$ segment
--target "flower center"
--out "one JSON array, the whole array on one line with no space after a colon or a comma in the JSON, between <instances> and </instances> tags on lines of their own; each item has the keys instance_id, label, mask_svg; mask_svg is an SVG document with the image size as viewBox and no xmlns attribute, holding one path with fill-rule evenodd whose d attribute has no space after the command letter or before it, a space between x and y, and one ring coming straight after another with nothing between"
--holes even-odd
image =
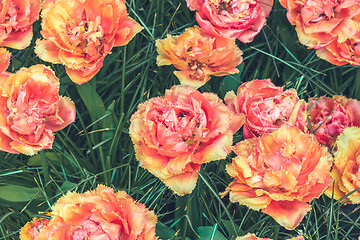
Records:
<instances>
[{"instance_id":1,"label":"flower center","mask_svg":"<svg viewBox=\"0 0 360 240\"><path fill-rule=\"evenodd\" d=\"M302 15L303 19L305 22L316 23L320 21L327 21L335 17L337 8L340 4L341 3L337 0L333 0L323 1L311 0L313 1L308 1L304 7L303 6Z\"/></svg>"},{"instance_id":2,"label":"flower center","mask_svg":"<svg viewBox=\"0 0 360 240\"><path fill-rule=\"evenodd\" d=\"M69 38L69 42L73 45L81 49L86 57L86 55L93 56L97 54L102 54L103 48L101 48L102 43L105 39L104 38L104 34L103 29L101 25L101 16L96 16L95 20L87 20L87 15L85 9L83 12L82 21L79 23L71 22L67 24Z\"/></svg>"},{"instance_id":3,"label":"flower center","mask_svg":"<svg viewBox=\"0 0 360 240\"><path fill-rule=\"evenodd\" d=\"M80 240L95 239L110 240L109 236L106 233L102 228L99 222L90 219L85 221L84 222L81 226L79 226L74 230L72 238L74 240Z\"/></svg>"}]
</instances>

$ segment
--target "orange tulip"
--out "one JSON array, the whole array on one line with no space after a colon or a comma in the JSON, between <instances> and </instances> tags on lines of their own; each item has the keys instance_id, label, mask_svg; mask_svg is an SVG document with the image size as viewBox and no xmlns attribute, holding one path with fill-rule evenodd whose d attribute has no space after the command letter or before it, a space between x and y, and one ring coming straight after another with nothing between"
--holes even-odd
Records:
<instances>
[{"instance_id":1,"label":"orange tulip","mask_svg":"<svg viewBox=\"0 0 360 240\"><path fill-rule=\"evenodd\" d=\"M312 130L313 130L316 137L320 143L326 146L331 150L332 149L338 135L342 133L343 129L350 126L360 126L360 102L354 99L349 99L344 96L338 96L338 95L331 98L325 97L313 99L307 104L309 117L309 120L312 126ZM309 133L311 133L310 126L308 129Z\"/></svg>"},{"instance_id":2,"label":"orange tulip","mask_svg":"<svg viewBox=\"0 0 360 240\"><path fill-rule=\"evenodd\" d=\"M132 240L153 240L157 239L155 235L155 227L157 218L154 212L150 211L142 204L136 202L122 190L115 193L113 189L100 185L95 190L86 192L82 194L71 192L60 198L52 208L52 218L45 226L40 229L38 234L33 238L21 238L25 235L20 235L20 240L77 240L90 239L113 240L123 239ZM26 231L26 224L20 232Z\"/></svg>"},{"instance_id":3,"label":"orange tulip","mask_svg":"<svg viewBox=\"0 0 360 240\"><path fill-rule=\"evenodd\" d=\"M266 79L260 80L256 79L249 82L246 82L240 85L237 91L237 95L232 91L228 92L225 97L225 101L227 105L233 112L246 114L246 121L243 130L244 138L258 137L265 133L269 133L277 129L282 125L295 126L304 131L306 130L306 104L304 100L300 100L297 95L295 89L289 89L284 91L282 87L277 87L272 83L270 79Z\"/></svg>"},{"instance_id":4,"label":"orange tulip","mask_svg":"<svg viewBox=\"0 0 360 240\"><path fill-rule=\"evenodd\" d=\"M174 73L177 77L182 85L188 85L194 88L197 88L203 85L210 80L211 76L222 76L239 72L239 70L235 67L242 63L242 52L232 40L222 37L213 37L207 34L200 28L196 26L191 28L187 28L184 33L178 36L173 36L169 35L164 39L156 41L157 51L158 52L157 63L160 66L173 64L179 71L174 71Z\"/></svg>"},{"instance_id":5,"label":"orange tulip","mask_svg":"<svg viewBox=\"0 0 360 240\"><path fill-rule=\"evenodd\" d=\"M310 48L318 49L323 47L334 41L337 42L342 43L353 36L357 32L360 27L360 21L358 20L360 16L360 1L356 0L344 0L340 1L334 0L306 0L308 1L300 0L280 0L280 4L287 9L287 17L291 24L296 25L296 29L300 42Z\"/></svg>"},{"instance_id":6,"label":"orange tulip","mask_svg":"<svg viewBox=\"0 0 360 240\"><path fill-rule=\"evenodd\" d=\"M331 185L325 193L331 198L333 194L334 199L338 200L353 191L360 187L360 127L346 127L343 131L338 137L336 143L337 151L334 153L335 159L331 172L332 177L335 179L334 186L334 192ZM346 197L343 201L348 200L346 203L349 204L360 204L360 190L358 190Z\"/></svg>"},{"instance_id":7,"label":"orange tulip","mask_svg":"<svg viewBox=\"0 0 360 240\"><path fill-rule=\"evenodd\" d=\"M340 66L344 65L349 63L354 66L360 66L360 29L355 36L346 40L347 41L341 43L334 41L323 48L317 50L316 52L317 56L335 65ZM360 5L359 8L360 10Z\"/></svg>"},{"instance_id":8,"label":"orange tulip","mask_svg":"<svg viewBox=\"0 0 360 240\"><path fill-rule=\"evenodd\" d=\"M4 48L0 48L0 74L6 70L9 66L10 63L11 53L9 52Z\"/></svg>"},{"instance_id":9,"label":"orange tulip","mask_svg":"<svg viewBox=\"0 0 360 240\"><path fill-rule=\"evenodd\" d=\"M74 103L68 98L59 96L59 80L51 69L42 65L35 65L29 68L23 68L13 74L4 71L0 76L0 150L12 153L23 153L28 155L32 155L43 149L51 148L54 138L54 132L64 128L75 120L76 111Z\"/></svg>"},{"instance_id":10,"label":"orange tulip","mask_svg":"<svg viewBox=\"0 0 360 240\"><path fill-rule=\"evenodd\" d=\"M40 231L43 228L49 224L50 220L45 218L38 218L34 217L32 221L27 223L21 228L20 232L20 236L19 236L21 240L34 240L37 236Z\"/></svg>"},{"instance_id":11,"label":"orange tulip","mask_svg":"<svg viewBox=\"0 0 360 240\"><path fill-rule=\"evenodd\" d=\"M190 193L195 187L198 176L198 172L201 164L216 160L224 159L231 150L233 133L237 131L244 122L244 118L242 114L232 114L229 110L215 94L211 93L202 93L187 86L177 85L166 91L165 96L161 97L153 98L144 103L140 104L137 111L132 115L129 132L134 145L136 156L141 166L145 168L161 180L178 195L182 195Z\"/></svg>"},{"instance_id":12,"label":"orange tulip","mask_svg":"<svg viewBox=\"0 0 360 240\"><path fill-rule=\"evenodd\" d=\"M234 178L222 195L223 196L230 192L230 201L239 203L245 205L254 210L261 210L275 219L279 224L287 229L291 230L295 228L299 225L303 218L311 209L311 205L307 203L320 196L333 181L329 173L332 163L332 157L325 147L322 147L317 141L314 135L304 133L296 127L283 126L269 134L265 134L260 137L256 138L247 139L238 143L233 149L237 155L226 169L229 175Z\"/></svg>"},{"instance_id":13,"label":"orange tulip","mask_svg":"<svg viewBox=\"0 0 360 240\"><path fill-rule=\"evenodd\" d=\"M47 1L42 12L42 29L41 33L44 38L43 40L37 40L35 51L42 60L54 63L59 63L64 65L67 73L72 81L78 84L84 83L93 78L103 65L104 58L110 53L113 47L126 45L142 28L138 23L128 16L125 4L125 0L105 0L101 1L93 0L55 0L53 1Z\"/></svg>"},{"instance_id":14,"label":"orange tulip","mask_svg":"<svg viewBox=\"0 0 360 240\"><path fill-rule=\"evenodd\" d=\"M238 237L234 240L273 240L269 238L260 238L255 236L257 235L248 233L247 235L239 237Z\"/></svg>"},{"instance_id":15,"label":"orange tulip","mask_svg":"<svg viewBox=\"0 0 360 240\"><path fill-rule=\"evenodd\" d=\"M196 10L196 20L205 32L211 35L216 35L232 39L238 39L243 42L246 43L253 41L253 39L260 31L266 23L266 18L270 13L273 4L273 0L263 0L261 1L253 0L186 0L188 8L193 11Z\"/></svg>"},{"instance_id":16,"label":"orange tulip","mask_svg":"<svg viewBox=\"0 0 360 240\"><path fill-rule=\"evenodd\" d=\"M32 24L39 18L39 14L41 9L41 0L3 0L0 4L1 9L0 16L0 46L4 46L16 49L23 49L27 47L31 42L33 35Z\"/></svg>"}]
</instances>

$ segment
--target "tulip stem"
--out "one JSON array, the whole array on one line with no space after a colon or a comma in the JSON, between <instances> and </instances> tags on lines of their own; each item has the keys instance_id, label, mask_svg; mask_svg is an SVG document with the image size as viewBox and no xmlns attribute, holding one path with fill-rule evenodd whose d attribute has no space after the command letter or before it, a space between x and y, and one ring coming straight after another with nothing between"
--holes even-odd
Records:
<instances>
[{"instance_id":1,"label":"tulip stem","mask_svg":"<svg viewBox=\"0 0 360 240\"><path fill-rule=\"evenodd\" d=\"M230 221L234 231L237 236L239 236L237 227L236 226L233 220L233 218L228 210L225 205L223 201L220 199L219 194L220 193L215 192L215 191L209 183L202 175L199 171L198 174L199 176L205 184L213 194L219 202L220 204L223 208Z\"/></svg>"},{"instance_id":2,"label":"tulip stem","mask_svg":"<svg viewBox=\"0 0 360 240\"><path fill-rule=\"evenodd\" d=\"M125 95L124 91L125 87L125 81L126 61L126 46L124 46L123 49L123 55L122 72L121 89L120 107L120 113L124 113L124 109Z\"/></svg>"},{"instance_id":3,"label":"tulip stem","mask_svg":"<svg viewBox=\"0 0 360 240\"><path fill-rule=\"evenodd\" d=\"M273 240L274 239L278 239L278 235L280 230L280 226L278 223L274 230Z\"/></svg>"},{"instance_id":4,"label":"tulip stem","mask_svg":"<svg viewBox=\"0 0 360 240\"><path fill-rule=\"evenodd\" d=\"M197 224L193 221L193 211L192 202L191 200L193 196L192 194L187 194L183 196L177 196L176 199L176 206L175 219L177 222L176 227L180 232L179 234L183 237L180 239L184 239L187 237L191 237L189 238L193 239L197 238L197 236L193 226L193 224Z\"/></svg>"},{"instance_id":5,"label":"tulip stem","mask_svg":"<svg viewBox=\"0 0 360 240\"><path fill-rule=\"evenodd\" d=\"M44 187L45 185L45 192L48 197L50 196L50 190L51 192L50 185L50 181L49 172L48 170L49 166L47 161L48 161L45 155L45 151L43 149L41 152L40 150L40 155L42 167L42 170L45 182Z\"/></svg>"}]
</instances>

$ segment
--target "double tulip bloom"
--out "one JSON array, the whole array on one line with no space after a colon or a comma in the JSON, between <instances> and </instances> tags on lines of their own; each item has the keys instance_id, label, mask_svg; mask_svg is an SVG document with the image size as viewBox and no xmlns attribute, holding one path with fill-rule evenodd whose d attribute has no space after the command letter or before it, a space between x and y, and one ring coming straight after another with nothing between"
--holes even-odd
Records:
<instances>
[{"instance_id":1,"label":"double tulip bloom","mask_svg":"<svg viewBox=\"0 0 360 240\"><path fill-rule=\"evenodd\" d=\"M241 113L245 115L246 119L243 130L244 138L249 138L261 136L265 133L270 133L283 125L291 126L295 126L305 132L306 126L306 104L304 100L300 100L298 97L295 89L289 89L284 91L282 87L277 87L272 83L270 79L266 79L260 80L256 79L249 82L246 82L240 85L236 94L232 91L228 92L225 97L225 101L230 110L236 113Z\"/></svg>"},{"instance_id":2,"label":"double tulip bloom","mask_svg":"<svg viewBox=\"0 0 360 240\"><path fill-rule=\"evenodd\" d=\"M331 98L327 97L317 98L311 100L307 105L309 117L309 121L311 125L308 128L309 133L314 132L314 134L320 143L327 146L331 151L333 147L337 137L342 133L343 129L347 127L356 126L360 127L360 102L354 99L350 99L343 96L336 95Z\"/></svg>"},{"instance_id":3,"label":"double tulip bloom","mask_svg":"<svg viewBox=\"0 0 360 240\"><path fill-rule=\"evenodd\" d=\"M332 157L326 148L321 146L317 141L314 135L304 133L296 127L283 126L269 134L265 134L260 137L256 138L247 139L238 143L233 149L237 155L227 167L226 169L229 175L234 178L222 195L230 194L230 201L239 203L245 205L254 210L260 210L274 218L279 224L287 229L291 230L295 228L299 225L303 218L311 209L311 205L307 203L320 196L328 187L334 181L329 173L332 165Z\"/></svg>"},{"instance_id":4,"label":"double tulip bloom","mask_svg":"<svg viewBox=\"0 0 360 240\"><path fill-rule=\"evenodd\" d=\"M39 18L39 14L41 9L41 0L5 0L0 3L1 10L0 15L0 46L4 46L16 49L23 49L27 47L31 42L33 35L33 30L32 26L35 21Z\"/></svg>"},{"instance_id":5,"label":"double tulip bloom","mask_svg":"<svg viewBox=\"0 0 360 240\"><path fill-rule=\"evenodd\" d=\"M42 17L42 29L41 33L44 39L36 42L35 52L43 60L53 63L65 65L66 71L72 81L78 84L85 83L94 77L103 65L104 58L110 53L113 47L126 45L142 28L138 23L128 16L124 0L55 0L51 1L47 1L41 15Z\"/></svg>"},{"instance_id":6,"label":"double tulip bloom","mask_svg":"<svg viewBox=\"0 0 360 240\"><path fill-rule=\"evenodd\" d=\"M68 98L59 96L59 80L51 69L42 65L35 65L29 68L22 68L17 72L12 74L4 71L0 76L0 150L12 153L20 153L32 155L43 149L51 148L54 138L54 132L64 128L75 120L76 111L74 103Z\"/></svg>"},{"instance_id":7,"label":"double tulip bloom","mask_svg":"<svg viewBox=\"0 0 360 240\"><path fill-rule=\"evenodd\" d=\"M360 66L360 49L358 45L360 42L360 0L344 0L340 1L334 0L308 0L304 1L290 0L280 0L280 4L287 9L287 17L290 23L296 26L296 30L301 43L311 48L317 49L317 55L322 58L336 65L343 65L349 63L356 66Z\"/></svg>"},{"instance_id":8,"label":"double tulip bloom","mask_svg":"<svg viewBox=\"0 0 360 240\"><path fill-rule=\"evenodd\" d=\"M264 0L260 1L254 0L186 0L188 8L193 11L196 10L196 19L198 23L205 32L211 35L215 35L233 39L238 39L243 42L246 43L253 41L253 39L260 31L266 23L266 18L270 13L273 4L273 0Z\"/></svg>"},{"instance_id":9,"label":"double tulip bloom","mask_svg":"<svg viewBox=\"0 0 360 240\"><path fill-rule=\"evenodd\" d=\"M129 132L134 145L136 156L141 166L145 168L161 180L178 195L183 195L192 192L196 184L198 176L198 172L201 164L216 160L224 159L231 150L233 135L243 124L244 118L242 114L233 114L214 93L202 93L187 86L177 85L166 91L165 96L153 98L139 105L138 110L132 115Z\"/></svg>"},{"instance_id":10,"label":"double tulip bloom","mask_svg":"<svg viewBox=\"0 0 360 240\"><path fill-rule=\"evenodd\" d=\"M360 190L356 190L360 187L360 128L356 127L346 127L343 131L338 137L336 142L336 146L337 150L334 154L335 158L334 164L331 171L331 176L335 179L334 186L334 191L331 185L326 192L325 192L327 196L332 197L337 200L338 200L353 191L356 191L346 197L343 201L347 200L347 203L354 204L360 204Z\"/></svg>"},{"instance_id":11,"label":"double tulip bloom","mask_svg":"<svg viewBox=\"0 0 360 240\"><path fill-rule=\"evenodd\" d=\"M62 240L71 239L75 240L92 239L115 240L121 239L136 240L156 240L155 229L157 218L154 212L150 211L142 204L136 202L122 190L115 193L113 189L100 185L95 190L86 192L82 194L74 192L69 192L58 200L56 204L52 206L51 220L44 219L42 220L35 218L20 230L20 240Z\"/></svg>"},{"instance_id":12,"label":"double tulip bloom","mask_svg":"<svg viewBox=\"0 0 360 240\"><path fill-rule=\"evenodd\" d=\"M178 36L173 36L169 35L164 39L156 41L157 51L158 52L157 63L159 66L166 65L172 65L180 71L174 71L174 73L182 85L188 85L194 88L197 88L203 85L210 80L211 76L222 76L239 72L239 70L235 67L242 63L242 52L237 46L233 40L219 36L212 36L206 33L200 28L196 26L191 28L187 28L184 33Z\"/></svg>"}]
</instances>

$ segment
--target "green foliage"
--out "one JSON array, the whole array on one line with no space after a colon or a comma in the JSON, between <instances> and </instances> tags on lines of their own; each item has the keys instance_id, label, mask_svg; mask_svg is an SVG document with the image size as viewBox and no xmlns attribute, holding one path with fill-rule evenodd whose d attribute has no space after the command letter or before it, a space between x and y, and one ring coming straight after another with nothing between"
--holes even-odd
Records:
<instances>
[{"instance_id":1,"label":"green foliage","mask_svg":"<svg viewBox=\"0 0 360 240\"><path fill-rule=\"evenodd\" d=\"M156 62L156 54L155 39L163 38L168 34L179 34L196 23L195 14L187 8L185 0L178 1L164 0L127 0L128 14L145 28L125 47L114 48L111 55L107 56L100 72L88 83L78 86L71 82L67 76L63 66L44 63L33 52L34 42L24 51L12 50L13 57L8 71L14 72L20 68L42 63L51 66L61 81L61 94L68 96L74 101L77 109L76 122L56 133L55 141L52 149L31 157L0 152L0 240L18 239L18 230L28 221L41 212L48 211L51 205L68 190L83 192L100 184L104 184L118 190L124 190L136 200L143 203L158 215L157 234L162 239L204 239L216 240L233 239L251 232L262 238L286 239L301 233L306 239L356 239L360 234L360 224L359 207L347 205L323 196L312 202L313 208L295 231L288 231L281 227L269 216L229 201L228 196L220 199L219 192L223 192L231 180L224 170L231 158L203 165L197 185L193 193L183 197L177 197L154 176L139 166L134 153L133 145L128 133L131 114L137 109L137 105L152 97L163 95L166 89L179 82L173 74L174 66L157 67ZM306 99L317 96L341 94L353 98L360 99L360 71L351 66L334 66L318 58L315 53L299 43L294 28L287 22L285 10L276 2L265 27L251 44L237 42L243 53L244 63L239 66L240 73L230 76L213 78L199 90L215 92L222 98L230 90L235 91L241 83L255 79L270 78L277 85L296 89L302 99ZM38 21L34 28L35 37L39 37L40 26ZM234 142L238 142L242 137L240 132L234 138Z\"/></svg>"}]
</instances>

